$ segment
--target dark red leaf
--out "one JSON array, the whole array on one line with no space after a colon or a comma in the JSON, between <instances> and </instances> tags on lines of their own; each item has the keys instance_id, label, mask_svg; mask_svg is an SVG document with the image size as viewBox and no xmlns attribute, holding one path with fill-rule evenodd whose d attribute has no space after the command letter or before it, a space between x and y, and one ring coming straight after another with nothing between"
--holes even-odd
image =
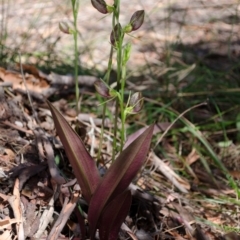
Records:
<instances>
[{"instance_id":1,"label":"dark red leaf","mask_svg":"<svg viewBox=\"0 0 240 240\"><path fill-rule=\"evenodd\" d=\"M116 197L104 208L100 218L99 225L99 231L100 239L111 240L115 240L117 239L120 228L128 213L131 205L131 199L132 199L130 191L124 191L124 192Z\"/></svg>"},{"instance_id":2,"label":"dark red leaf","mask_svg":"<svg viewBox=\"0 0 240 240\"><path fill-rule=\"evenodd\" d=\"M81 139L75 131L71 127L65 119L57 109L49 102L47 102L52 113L53 118L57 132L63 145L75 175L83 193L83 195L87 202L89 203L92 196L96 188L100 181L100 176L96 166L95 162L90 155L86 149Z\"/></svg>"},{"instance_id":3,"label":"dark red leaf","mask_svg":"<svg viewBox=\"0 0 240 240\"><path fill-rule=\"evenodd\" d=\"M154 125L152 125L147 129L125 149L123 151L114 162L109 169L94 193L90 202L88 216L88 220L90 225L92 237L94 236L99 218L104 208L108 202L112 200L118 195L125 191L140 169L144 162L148 152L153 132Z\"/></svg>"}]
</instances>

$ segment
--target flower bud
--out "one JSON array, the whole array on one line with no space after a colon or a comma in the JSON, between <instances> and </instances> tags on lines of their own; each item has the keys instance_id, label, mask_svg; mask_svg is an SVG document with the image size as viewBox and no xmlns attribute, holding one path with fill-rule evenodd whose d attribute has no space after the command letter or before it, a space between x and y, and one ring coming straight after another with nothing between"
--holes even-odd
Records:
<instances>
[{"instance_id":1,"label":"flower bud","mask_svg":"<svg viewBox=\"0 0 240 240\"><path fill-rule=\"evenodd\" d=\"M101 96L106 98L110 98L112 97L110 93L109 87L106 84L106 83L101 80L96 80L94 84L96 90Z\"/></svg>"},{"instance_id":2,"label":"flower bud","mask_svg":"<svg viewBox=\"0 0 240 240\"><path fill-rule=\"evenodd\" d=\"M132 27L131 31L128 32L134 31L140 28L144 21L144 17L145 13L144 10L138 10L140 11L136 11L132 16L130 20L130 24Z\"/></svg>"},{"instance_id":3,"label":"flower bud","mask_svg":"<svg viewBox=\"0 0 240 240\"><path fill-rule=\"evenodd\" d=\"M63 33L67 34L71 34L71 30L70 27L69 27L67 22L62 22L64 21L60 22L59 23L59 28Z\"/></svg>"},{"instance_id":4,"label":"flower bud","mask_svg":"<svg viewBox=\"0 0 240 240\"><path fill-rule=\"evenodd\" d=\"M104 14L108 14L107 13L111 12L110 7L109 9L105 1L103 0L91 0L91 2L94 8L95 8L100 12Z\"/></svg>"},{"instance_id":5,"label":"flower bud","mask_svg":"<svg viewBox=\"0 0 240 240\"><path fill-rule=\"evenodd\" d=\"M118 23L118 25L117 23L111 33L110 37L110 41L113 46L117 45L116 44L117 41L118 43L120 36L121 38L122 32L122 28L120 23Z\"/></svg>"},{"instance_id":6,"label":"flower bud","mask_svg":"<svg viewBox=\"0 0 240 240\"><path fill-rule=\"evenodd\" d=\"M142 93L141 92L137 92L133 94L130 98L129 105L132 109L131 113L134 114L134 113L138 113L142 109L144 100L142 96Z\"/></svg>"}]
</instances>

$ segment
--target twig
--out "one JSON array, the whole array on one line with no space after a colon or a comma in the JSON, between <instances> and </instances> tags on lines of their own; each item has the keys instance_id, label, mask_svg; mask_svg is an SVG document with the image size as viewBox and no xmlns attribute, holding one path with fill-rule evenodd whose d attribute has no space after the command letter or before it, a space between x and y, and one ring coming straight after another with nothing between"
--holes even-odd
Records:
<instances>
[{"instance_id":1,"label":"twig","mask_svg":"<svg viewBox=\"0 0 240 240\"><path fill-rule=\"evenodd\" d=\"M76 204L79 198L79 194L78 193L74 193L70 202L68 197L65 198L64 203L62 207L62 210L50 233L48 237L47 236L47 240L53 240L58 239L59 235L69 218L72 212L76 206Z\"/></svg>"}]
</instances>

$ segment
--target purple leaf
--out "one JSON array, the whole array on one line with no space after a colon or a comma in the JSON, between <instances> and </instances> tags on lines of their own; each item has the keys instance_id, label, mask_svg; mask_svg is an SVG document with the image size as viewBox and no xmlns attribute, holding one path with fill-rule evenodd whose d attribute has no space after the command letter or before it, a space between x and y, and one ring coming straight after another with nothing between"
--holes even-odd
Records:
<instances>
[{"instance_id":1,"label":"purple leaf","mask_svg":"<svg viewBox=\"0 0 240 240\"><path fill-rule=\"evenodd\" d=\"M127 137L127 139L124 145L124 149L126 148L141 135L148 127L148 126L141 128Z\"/></svg>"},{"instance_id":2,"label":"purple leaf","mask_svg":"<svg viewBox=\"0 0 240 240\"><path fill-rule=\"evenodd\" d=\"M103 210L99 221L99 231L100 239L113 240L117 239L120 228L128 213L131 205L131 201L132 197L130 191L125 191L119 195L112 200Z\"/></svg>"},{"instance_id":3,"label":"purple leaf","mask_svg":"<svg viewBox=\"0 0 240 240\"><path fill-rule=\"evenodd\" d=\"M109 169L96 189L94 193L90 202L88 215L88 219L92 236L93 239L99 218L104 208L108 202L112 200L118 195L125 191L140 169L144 162L148 152L153 132L154 125L152 125L147 129L125 149L123 151L113 163Z\"/></svg>"},{"instance_id":4,"label":"purple leaf","mask_svg":"<svg viewBox=\"0 0 240 240\"><path fill-rule=\"evenodd\" d=\"M126 141L124 145L124 150L128 146L139 136L149 127L147 126L145 127L144 127L140 129L128 136ZM170 122L161 122L156 124L155 123L153 133L154 135L160 132L164 132L171 124ZM175 124L174 126L176 126Z\"/></svg>"},{"instance_id":5,"label":"purple leaf","mask_svg":"<svg viewBox=\"0 0 240 240\"><path fill-rule=\"evenodd\" d=\"M94 192L96 188L100 181L100 176L97 169L95 162L87 151L81 139L75 131L71 127L65 119L57 109L49 102L47 102L52 113L53 118L57 132L63 145L75 175L80 186L84 197L88 203L89 203Z\"/></svg>"}]
</instances>

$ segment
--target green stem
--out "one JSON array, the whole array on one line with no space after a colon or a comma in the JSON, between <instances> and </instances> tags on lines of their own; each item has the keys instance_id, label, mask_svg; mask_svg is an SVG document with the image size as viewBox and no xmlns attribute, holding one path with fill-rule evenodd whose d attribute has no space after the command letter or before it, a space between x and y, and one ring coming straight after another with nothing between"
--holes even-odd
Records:
<instances>
[{"instance_id":1,"label":"green stem","mask_svg":"<svg viewBox=\"0 0 240 240\"><path fill-rule=\"evenodd\" d=\"M120 91L120 87L122 75L121 73L122 67L122 36L121 36L118 43L117 50L117 89L118 93ZM114 137L113 150L114 148L113 157L114 160L115 156L116 148L117 132L118 128L117 123L119 107L120 104L120 108L121 114L122 116L122 112L123 98L116 98L115 116L114 127ZM125 129L121 129L121 141L120 146L121 144L121 149L122 151L123 141L124 141L122 138L122 131Z\"/></svg>"},{"instance_id":2,"label":"green stem","mask_svg":"<svg viewBox=\"0 0 240 240\"><path fill-rule=\"evenodd\" d=\"M123 149L123 147L125 140L125 125L126 115L124 109L124 93L126 77L126 66L124 63L122 66L122 74L121 78L122 76L121 83L121 95L120 102L121 118L121 144L120 151L124 150Z\"/></svg>"},{"instance_id":3,"label":"green stem","mask_svg":"<svg viewBox=\"0 0 240 240\"><path fill-rule=\"evenodd\" d=\"M117 91L121 90L120 89L121 80L122 76L122 70L121 72L122 68L122 41L123 39L121 35L118 45L117 50Z\"/></svg>"},{"instance_id":4,"label":"green stem","mask_svg":"<svg viewBox=\"0 0 240 240\"><path fill-rule=\"evenodd\" d=\"M115 18L117 21L117 25L119 23L119 19L120 9L120 0L114 0L114 4L115 8L114 13Z\"/></svg>"},{"instance_id":5,"label":"green stem","mask_svg":"<svg viewBox=\"0 0 240 240\"><path fill-rule=\"evenodd\" d=\"M114 136L113 143L112 158L112 163L115 159L115 156L117 148L117 127L118 129L117 123L118 117L119 101L117 97L116 102L115 110L114 125L114 134L113 132Z\"/></svg>"},{"instance_id":6,"label":"green stem","mask_svg":"<svg viewBox=\"0 0 240 240\"><path fill-rule=\"evenodd\" d=\"M105 120L107 104L106 101L103 106L103 112L102 121L101 132L99 148L98 153L97 159L100 160L101 148L102 150L103 136L104 132ZM113 46L111 46L109 58L108 63L108 67L106 77L106 81L107 85L109 84L111 69L112 71L112 66L113 50ZM113 13L112 18L112 29L114 29L115 23L115 16Z\"/></svg>"},{"instance_id":7,"label":"green stem","mask_svg":"<svg viewBox=\"0 0 240 240\"><path fill-rule=\"evenodd\" d=\"M122 52L122 37L120 37L119 42L117 46L117 91L121 90L120 89L121 73ZM119 102L119 98L116 98L115 116L114 119L114 133L113 144L112 157L112 161L114 161L117 148L117 127L118 129L117 122L118 118ZM115 8L113 13L117 24L119 23L120 4L120 0L114 0L114 6ZM113 30L115 26L114 24L113 28ZM120 36L119 32L118 35L119 36ZM120 32L120 29L119 30Z\"/></svg>"},{"instance_id":8,"label":"green stem","mask_svg":"<svg viewBox=\"0 0 240 240\"><path fill-rule=\"evenodd\" d=\"M79 6L79 0L72 0L72 8L74 20L74 31L73 35L74 39L74 51L75 55L74 68L75 88L76 103L76 107L77 115L78 115L80 111L79 106L79 94L78 77L78 34L77 25L77 21Z\"/></svg>"},{"instance_id":9,"label":"green stem","mask_svg":"<svg viewBox=\"0 0 240 240\"><path fill-rule=\"evenodd\" d=\"M125 119L126 117L124 109L124 104L121 96L120 108L121 112L121 140L120 151L124 150L123 149L123 147L125 139Z\"/></svg>"}]
</instances>

